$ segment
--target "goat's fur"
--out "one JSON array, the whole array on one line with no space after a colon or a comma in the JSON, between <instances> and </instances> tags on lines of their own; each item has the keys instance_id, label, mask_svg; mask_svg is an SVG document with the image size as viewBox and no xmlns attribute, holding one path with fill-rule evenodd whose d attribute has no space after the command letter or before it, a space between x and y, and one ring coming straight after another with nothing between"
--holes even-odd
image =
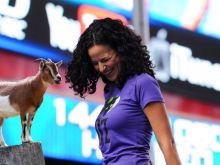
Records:
<instances>
[{"instance_id":1,"label":"goat's fur","mask_svg":"<svg viewBox=\"0 0 220 165\"><path fill-rule=\"evenodd\" d=\"M32 122L35 114L37 110L41 104L43 100L43 96L47 89L50 84L59 84L61 80L61 76L58 72L58 68L62 65L62 61L55 63L50 60L40 59L36 60L40 61L39 70L35 76L29 77L19 81L13 82L0 82L0 146L7 146L4 140L2 133L2 127L4 118L20 115L21 120L22 130L21 139L22 143L27 142L31 142L32 140L30 133Z\"/></svg>"}]
</instances>

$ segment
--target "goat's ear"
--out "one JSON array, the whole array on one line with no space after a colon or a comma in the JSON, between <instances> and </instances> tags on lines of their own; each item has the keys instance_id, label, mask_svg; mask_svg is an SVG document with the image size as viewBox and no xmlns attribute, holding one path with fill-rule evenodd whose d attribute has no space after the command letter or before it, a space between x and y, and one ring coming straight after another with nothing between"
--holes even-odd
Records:
<instances>
[{"instance_id":1,"label":"goat's ear","mask_svg":"<svg viewBox=\"0 0 220 165\"><path fill-rule=\"evenodd\" d=\"M42 70L44 69L45 65L45 61L40 61L40 64L39 69Z\"/></svg>"},{"instance_id":2,"label":"goat's ear","mask_svg":"<svg viewBox=\"0 0 220 165\"><path fill-rule=\"evenodd\" d=\"M58 62L57 61L56 66L59 68L62 64L62 60Z\"/></svg>"}]
</instances>

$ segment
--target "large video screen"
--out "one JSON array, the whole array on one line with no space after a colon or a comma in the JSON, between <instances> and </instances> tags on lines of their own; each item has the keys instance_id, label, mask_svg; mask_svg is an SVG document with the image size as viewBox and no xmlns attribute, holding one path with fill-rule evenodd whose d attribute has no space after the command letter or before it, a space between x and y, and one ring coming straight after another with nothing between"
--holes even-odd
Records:
<instances>
[{"instance_id":1,"label":"large video screen","mask_svg":"<svg viewBox=\"0 0 220 165\"><path fill-rule=\"evenodd\" d=\"M95 120L103 105L95 102L90 102L57 95L55 94L46 94L44 97L44 102L38 111L32 126L32 136L33 140L42 142L43 151L45 156L54 158L98 164L101 164L102 157L98 145L98 138L94 126ZM169 117L173 133L182 163L189 165L219 165L220 161L220 124L219 120L220 114L215 112L216 110L220 111L220 108L211 105L207 105L203 103L194 101L181 97L172 96L172 94L165 95L169 112L173 112L169 114ZM3 133L7 143L13 145L20 144L20 138L21 132L20 119L19 117L6 119L3 128ZM152 144L152 159L155 165L164 165L164 158L153 135ZM173 105L169 100L173 101L173 97L184 104ZM209 112L200 113L199 108L207 109ZM188 105L192 105L190 112L193 114L187 113L189 109ZM198 111L196 113L192 111Z\"/></svg>"},{"instance_id":2,"label":"large video screen","mask_svg":"<svg viewBox=\"0 0 220 165\"><path fill-rule=\"evenodd\" d=\"M77 100L73 100L72 98L57 96L59 95L45 94L43 103L37 113L34 120L31 132L32 137L34 141L38 141L42 143L42 145L44 156L48 157L53 158L71 161L77 161L84 162L101 164L101 155L100 151L98 147L98 137L95 131L94 124L96 118L102 107L102 105L96 103ZM15 117L4 120L3 133L7 144L14 145L21 144L20 135L21 137L21 132L20 117Z\"/></svg>"},{"instance_id":3,"label":"large video screen","mask_svg":"<svg viewBox=\"0 0 220 165\"><path fill-rule=\"evenodd\" d=\"M196 32L202 35L204 35L218 39L220 39L220 23L219 19L220 13L219 7L220 5L220 1L216 0L199 0L195 1L191 0L165 0L167 1L161 0L150 0L150 5L149 10L151 20L158 23L161 22L165 23L181 28Z\"/></svg>"},{"instance_id":4,"label":"large video screen","mask_svg":"<svg viewBox=\"0 0 220 165\"><path fill-rule=\"evenodd\" d=\"M132 7L131 5L125 5L116 1L92 1L64 1L51 0L45 1L17 0L15 1L3 1L0 6L0 62L1 66L0 75L0 80L12 81L22 79L28 76L33 76L38 70L38 62L34 61L37 58L49 58L55 61L62 60L67 63L80 35L84 30L95 18L110 17L120 19L126 23L129 23L127 18L129 14L128 9ZM98 139L94 127L96 117L102 106L100 102L102 95L101 89L97 90L95 97L88 97L85 101L73 96L75 94L68 88L68 84L66 84L64 79L61 84L49 88L44 96L44 100L37 113L31 132L32 137L34 141L41 141L45 158L46 157L77 162L83 162L88 163L101 164L101 154L98 148ZM7 144L12 145L21 144L21 126L19 116L10 118L4 120L3 131L3 135ZM60 70L63 80L65 70L63 66ZM129 4L133 1L128 1L124 4ZM99 83L99 87L104 85Z\"/></svg>"},{"instance_id":5,"label":"large video screen","mask_svg":"<svg viewBox=\"0 0 220 165\"><path fill-rule=\"evenodd\" d=\"M170 120L180 153L181 159L185 164L192 165L196 164L209 165L220 165L220 141L219 126L220 110L219 106L207 106L197 100L191 102L182 98L178 99L172 95L166 95L167 90L173 93L183 94L190 98L195 98L212 103L219 104L220 92L220 57L219 30L220 26L218 22L219 11L217 8L220 2L213 0L187 1L177 0L151 0L149 4L150 28L151 38L147 46L149 46L151 55L156 65L157 76L166 99L173 100L167 106L170 113ZM130 24L132 18L133 0L44 0L15 0L13 1L2 1L0 7L0 62L1 66L0 75L0 80L15 80L34 74L38 67L37 63L33 62L33 58L44 57L57 61L62 60L67 63L80 35L93 19L107 16L120 19ZM43 152L46 157L55 158L88 163L101 164L101 156L98 146L98 140L94 125L95 119L102 106L102 94L100 87L96 95L84 100L73 97L73 93L63 81L58 87L51 87L45 95L43 103L34 120L32 134L33 140L42 142ZM19 117L5 119L3 130L6 142L10 145L20 144L20 136L21 130ZM154 163L161 165L164 161L158 150L158 146L154 137L152 143L152 150ZM210 133L210 137L202 136L203 131ZM203 127L205 130L198 130L194 133L196 127ZM193 144L191 138L198 143ZM62 77L65 71L62 70ZM182 141L187 145L183 146ZM183 104L183 108L179 107Z\"/></svg>"},{"instance_id":6,"label":"large video screen","mask_svg":"<svg viewBox=\"0 0 220 165\"><path fill-rule=\"evenodd\" d=\"M220 14L217 6L219 6L219 1L211 0L200 0L196 1L184 0L186 1L178 0L170 0L166 1L160 0L151 0L149 8L150 26L150 34L151 38L147 44L149 48L152 59L155 66L156 76L160 82L162 89L165 90L185 95L191 98L195 98L207 102L211 102L215 104L220 104L219 100L220 94L220 79L218 75L220 74L220 36L218 16Z\"/></svg>"},{"instance_id":7,"label":"large video screen","mask_svg":"<svg viewBox=\"0 0 220 165\"><path fill-rule=\"evenodd\" d=\"M79 37L82 32L94 19L98 18L109 17L121 19L122 21L127 22L127 17L130 13L128 10L129 6L125 4L133 4L128 0L123 6L120 2L115 3L110 1L84 1L48 0L44 1L18 0L14 1L2 1L0 7L0 48L34 57L41 57L50 58L58 61L61 59L66 63L69 59L71 53L76 45Z\"/></svg>"},{"instance_id":8,"label":"large video screen","mask_svg":"<svg viewBox=\"0 0 220 165\"><path fill-rule=\"evenodd\" d=\"M212 102L216 104L220 103L218 98L220 97L220 76L216 76L220 74L220 42L219 40L207 37L194 32L165 25L151 25L151 38L148 44L150 49L151 57L155 66L156 75L160 82L162 89L186 95L193 98L197 98L204 101Z\"/></svg>"},{"instance_id":9,"label":"large video screen","mask_svg":"<svg viewBox=\"0 0 220 165\"><path fill-rule=\"evenodd\" d=\"M220 143L219 138L220 134L219 131L220 127L220 123L206 121L195 119L189 119L171 115L170 117L170 121L173 131L176 142L177 149L179 153L182 164L193 165L218 165L220 162ZM154 165L166 165L163 155L156 140L155 135L152 140Z\"/></svg>"}]
</instances>

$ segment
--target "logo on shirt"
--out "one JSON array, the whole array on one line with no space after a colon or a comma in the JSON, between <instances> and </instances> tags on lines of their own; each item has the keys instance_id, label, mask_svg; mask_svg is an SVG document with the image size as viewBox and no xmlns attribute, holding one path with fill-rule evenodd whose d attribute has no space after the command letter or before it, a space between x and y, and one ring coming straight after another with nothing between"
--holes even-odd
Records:
<instances>
[{"instance_id":1,"label":"logo on shirt","mask_svg":"<svg viewBox=\"0 0 220 165\"><path fill-rule=\"evenodd\" d=\"M110 98L107 102L105 106L105 110L107 114L112 108L113 108L117 105L120 100L120 96L118 96L112 97L114 96L110 97Z\"/></svg>"}]
</instances>

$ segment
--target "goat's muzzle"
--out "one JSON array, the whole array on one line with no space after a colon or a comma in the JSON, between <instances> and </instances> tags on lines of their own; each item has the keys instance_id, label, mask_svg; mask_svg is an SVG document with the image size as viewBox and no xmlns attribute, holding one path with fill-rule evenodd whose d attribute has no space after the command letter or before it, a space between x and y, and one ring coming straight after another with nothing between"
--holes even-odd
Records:
<instances>
[{"instance_id":1,"label":"goat's muzzle","mask_svg":"<svg viewBox=\"0 0 220 165\"><path fill-rule=\"evenodd\" d=\"M54 81L55 81L56 84L60 84L61 80L61 76L59 75L57 75Z\"/></svg>"}]
</instances>

